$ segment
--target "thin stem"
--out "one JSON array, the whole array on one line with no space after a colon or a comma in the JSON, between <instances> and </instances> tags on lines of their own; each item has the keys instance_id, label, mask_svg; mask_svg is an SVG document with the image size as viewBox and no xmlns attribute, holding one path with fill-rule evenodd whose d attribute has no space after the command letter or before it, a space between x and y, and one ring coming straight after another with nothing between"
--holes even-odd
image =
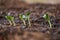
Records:
<instances>
[{"instance_id":1,"label":"thin stem","mask_svg":"<svg viewBox=\"0 0 60 40\"><path fill-rule=\"evenodd\" d=\"M13 23L9 20L8 20L10 24L11 26L12 24Z\"/></svg>"},{"instance_id":2,"label":"thin stem","mask_svg":"<svg viewBox=\"0 0 60 40\"><path fill-rule=\"evenodd\" d=\"M31 26L31 24L29 18L28 19L29 26Z\"/></svg>"},{"instance_id":3,"label":"thin stem","mask_svg":"<svg viewBox=\"0 0 60 40\"><path fill-rule=\"evenodd\" d=\"M50 20L48 21L50 28L52 28L52 24L51 24Z\"/></svg>"},{"instance_id":4,"label":"thin stem","mask_svg":"<svg viewBox=\"0 0 60 40\"><path fill-rule=\"evenodd\" d=\"M13 21L12 20L13 26L16 26L15 22Z\"/></svg>"},{"instance_id":5,"label":"thin stem","mask_svg":"<svg viewBox=\"0 0 60 40\"><path fill-rule=\"evenodd\" d=\"M26 27L26 23L24 19L23 22Z\"/></svg>"}]
</instances>

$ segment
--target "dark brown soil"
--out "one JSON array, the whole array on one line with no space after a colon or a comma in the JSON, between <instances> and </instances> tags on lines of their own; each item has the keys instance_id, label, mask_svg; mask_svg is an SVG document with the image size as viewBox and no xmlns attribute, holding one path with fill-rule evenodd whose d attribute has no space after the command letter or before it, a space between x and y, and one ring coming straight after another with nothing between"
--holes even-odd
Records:
<instances>
[{"instance_id":1,"label":"dark brown soil","mask_svg":"<svg viewBox=\"0 0 60 40\"><path fill-rule=\"evenodd\" d=\"M25 6L25 7L20 7L20 8L10 8L8 9L8 8L0 9L0 33L3 36L4 40L60 40L60 5L59 4L58 5L51 5L51 4L31 4L31 5L29 5L28 7ZM27 25L27 26L23 26L23 24L22 21L19 18L18 16L19 16L20 12L21 14L26 14L27 12L30 12L32 14L30 15L31 23L33 25L30 27ZM14 20L16 22L17 25L16 25L16 27L13 26L9 26L9 22L6 19L5 17L8 13L11 13L11 15L15 17L15 20ZM51 19L51 21L53 26L52 27L53 27L52 29L49 28L49 25L48 22L42 17L45 13L48 13ZM16 34L21 35L19 36L19 39ZM17 38L15 39L16 36ZM7 35L7 37L6 36ZM12 36L10 37L10 36ZM13 37L14 36L14 38ZM7 38L7 37L9 37ZM13 35L13 36L12 35ZM14 36L15 35L15 36ZM32 35L33 35L33 36ZM32 37L31 36L32 36ZM12 37L12 38L11 38ZM21 39L20 39L21 38Z\"/></svg>"}]
</instances>

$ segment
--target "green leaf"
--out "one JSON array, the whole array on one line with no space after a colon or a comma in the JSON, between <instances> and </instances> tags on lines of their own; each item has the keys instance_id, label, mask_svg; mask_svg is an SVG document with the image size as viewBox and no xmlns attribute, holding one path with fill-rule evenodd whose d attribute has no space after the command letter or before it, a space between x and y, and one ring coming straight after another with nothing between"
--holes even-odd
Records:
<instances>
[{"instance_id":1,"label":"green leaf","mask_svg":"<svg viewBox=\"0 0 60 40\"><path fill-rule=\"evenodd\" d=\"M23 19L23 15L21 14L19 14L19 17L22 21Z\"/></svg>"},{"instance_id":2,"label":"green leaf","mask_svg":"<svg viewBox=\"0 0 60 40\"><path fill-rule=\"evenodd\" d=\"M6 19L11 20L12 16L6 16L5 15Z\"/></svg>"},{"instance_id":3,"label":"green leaf","mask_svg":"<svg viewBox=\"0 0 60 40\"><path fill-rule=\"evenodd\" d=\"M30 15L30 12L29 12L25 15L28 16Z\"/></svg>"},{"instance_id":4,"label":"green leaf","mask_svg":"<svg viewBox=\"0 0 60 40\"><path fill-rule=\"evenodd\" d=\"M46 14L44 14L43 18L47 19L45 20L50 20L49 16L46 12Z\"/></svg>"},{"instance_id":5,"label":"green leaf","mask_svg":"<svg viewBox=\"0 0 60 40\"><path fill-rule=\"evenodd\" d=\"M26 19L26 16L25 15L21 16L24 18L22 19Z\"/></svg>"},{"instance_id":6,"label":"green leaf","mask_svg":"<svg viewBox=\"0 0 60 40\"><path fill-rule=\"evenodd\" d=\"M26 20L28 20L30 16L30 12L29 11L26 15Z\"/></svg>"},{"instance_id":7,"label":"green leaf","mask_svg":"<svg viewBox=\"0 0 60 40\"><path fill-rule=\"evenodd\" d=\"M14 17L12 16L5 16L6 19L12 21L14 20Z\"/></svg>"},{"instance_id":8,"label":"green leaf","mask_svg":"<svg viewBox=\"0 0 60 40\"><path fill-rule=\"evenodd\" d=\"M28 17L25 15L20 14L19 17L21 20L27 20Z\"/></svg>"}]
</instances>

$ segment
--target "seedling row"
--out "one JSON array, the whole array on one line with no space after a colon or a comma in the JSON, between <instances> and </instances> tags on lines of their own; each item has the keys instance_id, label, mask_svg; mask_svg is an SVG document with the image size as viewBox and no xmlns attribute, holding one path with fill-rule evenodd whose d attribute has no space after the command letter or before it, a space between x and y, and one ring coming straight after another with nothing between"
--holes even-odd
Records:
<instances>
[{"instance_id":1,"label":"seedling row","mask_svg":"<svg viewBox=\"0 0 60 40\"><path fill-rule=\"evenodd\" d=\"M20 21L22 21L24 26L27 26L27 23L29 27L31 27L31 23L30 16L31 13L29 12L24 15L25 14L19 14L19 16L18 16ZM16 24L14 20L15 20L15 17L8 14L8 15L5 16L6 20L9 22L10 26L13 26L11 25L16 26ZM43 19L46 20L48 23L50 27L51 28L52 28L52 24L50 18L50 16L46 13L41 17L45 18ZM27 21L27 22L26 23L26 21Z\"/></svg>"}]
</instances>

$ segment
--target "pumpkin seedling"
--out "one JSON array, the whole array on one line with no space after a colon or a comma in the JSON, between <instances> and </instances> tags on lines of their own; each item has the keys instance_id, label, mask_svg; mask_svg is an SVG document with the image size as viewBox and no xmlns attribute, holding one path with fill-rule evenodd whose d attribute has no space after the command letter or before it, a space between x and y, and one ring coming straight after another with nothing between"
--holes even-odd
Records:
<instances>
[{"instance_id":1,"label":"pumpkin seedling","mask_svg":"<svg viewBox=\"0 0 60 40\"><path fill-rule=\"evenodd\" d=\"M5 16L5 18L9 21L10 25L16 26L15 22L14 21L14 17L9 15Z\"/></svg>"},{"instance_id":2,"label":"pumpkin seedling","mask_svg":"<svg viewBox=\"0 0 60 40\"><path fill-rule=\"evenodd\" d=\"M47 13L43 15L43 18L48 21L50 28L52 28L52 26L49 15Z\"/></svg>"},{"instance_id":3,"label":"pumpkin seedling","mask_svg":"<svg viewBox=\"0 0 60 40\"><path fill-rule=\"evenodd\" d=\"M30 19L30 13L25 14L27 15L19 14L19 17L23 22L26 27L26 19L28 22L29 26L31 26Z\"/></svg>"}]
</instances>

